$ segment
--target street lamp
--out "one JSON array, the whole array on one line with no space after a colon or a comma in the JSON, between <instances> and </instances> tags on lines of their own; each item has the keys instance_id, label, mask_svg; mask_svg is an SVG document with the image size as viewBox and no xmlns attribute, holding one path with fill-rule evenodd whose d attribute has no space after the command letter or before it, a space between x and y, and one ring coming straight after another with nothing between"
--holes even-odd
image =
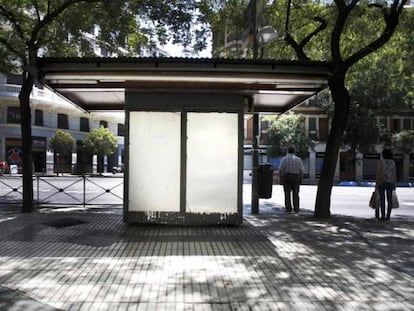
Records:
<instances>
[{"instance_id":1,"label":"street lamp","mask_svg":"<svg viewBox=\"0 0 414 311\"><path fill-rule=\"evenodd\" d=\"M279 34L278 34L277 30L270 26L265 26L258 30L257 35L258 47L262 47L261 48L260 58L264 57L263 56L264 49L264 45L275 41L279 38Z\"/></svg>"},{"instance_id":2,"label":"street lamp","mask_svg":"<svg viewBox=\"0 0 414 311\"><path fill-rule=\"evenodd\" d=\"M277 30L270 26L265 26L260 29L259 29L257 33L258 41L259 45L262 45L266 43L270 43L276 40L278 37L279 36Z\"/></svg>"},{"instance_id":3,"label":"street lamp","mask_svg":"<svg viewBox=\"0 0 414 311\"><path fill-rule=\"evenodd\" d=\"M253 133L252 150L253 148L252 157L252 214L259 214L259 148L259 114L254 112L253 115ZM261 49L261 58L263 55L263 50L264 44L269 43L275 41L278 37L278 33L273 27L269 26L265 26L255 31L254 41L253 48L253 55L254 59L257 59L259 46Z\"/></svg>"}]
</instances>

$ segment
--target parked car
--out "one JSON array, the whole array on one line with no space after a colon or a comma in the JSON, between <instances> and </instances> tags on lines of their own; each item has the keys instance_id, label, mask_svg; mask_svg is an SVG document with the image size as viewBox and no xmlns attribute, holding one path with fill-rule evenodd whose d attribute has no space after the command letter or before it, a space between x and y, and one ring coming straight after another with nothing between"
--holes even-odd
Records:
<instances>
[{"instance_id":1,"label":"parked car","mask_svg":"<svg viewBox=\"0 0 414 311\"><path fill-rule=\"evenodd\" d=\"M124 171L124 167L122 163L120 166L114 166L112 169L112 173L114 174L119 173L123 173Z\"/></svg>"},{"instance_id":2,"label":"parked car","mask_svg":"<svg viewBox=\"0 0 414 311\"><path fill-rule=\"evenodd\" d=\"M10 169L9 165L7 161L0 161L0 176L4 174L8 174L10 173Z\"/></svg>"}]
</instances>

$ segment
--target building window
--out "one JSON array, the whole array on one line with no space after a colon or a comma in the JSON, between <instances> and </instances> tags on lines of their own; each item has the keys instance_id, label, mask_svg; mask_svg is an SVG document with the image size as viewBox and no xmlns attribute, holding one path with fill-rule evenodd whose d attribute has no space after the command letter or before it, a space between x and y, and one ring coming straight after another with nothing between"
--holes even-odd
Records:
<instances>
[{"instance_id":1,"label":"building window","mask_svg":"<svg viewBox=\"0 0 414 311\"><path fill-rule=\"evenodd\" d=\"M309 107L318 107L318 99L316 98L311 98L313 99L309 99L308 104Z\"/></svg>"},{"instance_id":2,"label":"building window","mask_svg":"<svg viewBox=\"0 0 414 311\"><path fill-rule=\"evenodd\" d=\"M316 140L318 139L317 136L316 122L316 118L312 117L310 117L308 123L309 121L309 136L312 140Z\"/></svg>"},{"instance_id":3,"label":"building window","mask_svg":"<svg viewBox=\"0 0 414 311\"><path fill-rule=\"evenodd\" d=\"M403 130L411 130L411 120L409 119L404 119L403 122Z\"/></svg>"},{"instance_id":4,"label":"building window","mask_svg":"<svg viewBox=\"0 0 414 311\"><path fill-rule=\"evenodd\" d=\"M269 135L268 136L268 131L270 124L271 123L267 120L260 119L260 126L259 124L260 131L259 129L260 137L260 141L265 141L267 140Z\"/></svg>"},{"instance_id":5,"label":"building window","mask_svg":"<svg viewBox=\"0 0 414 311\"><path fill-rule=\"evenodd\" d=\"M89 119L84 117L80 117L80 131L87 132L91 131L90 130L89 125Z\"/></svg>"},{"instance_id":6,"label":"building window","mask_svg":"<svg viewBox=\"0 0 414 311\"><path fill-rule=\"evenodd\" d=\"M69 129L68 115L64 114L58 114L58 121L57 128L64 129Z\"/></svg>"},{"instance_id":7,"label":"building window","mask_svg":"<svg viewBox=\"0 0 414 311\"><path fill-rule=\"evenodd\" d=\"M245 124L246 131L244 139L251 143L252 143L253 137L253 117L252 117L247 120L246 121L246 126Z\"/></svg>"},{"instance_id":8,"label":"building window","mask_svg":"<svg viewBox=\"0 0 414 311\"><path fill-rule=\"evenodd\" d=\"M124 124L122 124L118 123L118 136L125 136L125 131Z\"/></svg>"},{"instance_id":9,"label":"building window","mask_svg":"<svg viewBox=\"0 0 414 311\"><path fill-rule=\"evenodd\" d=\"M35 109L35 116L34 125L41 126L45 125L44 124L43 117L43 111L38 109Z\"/></svg>"},{"instance_id":10,"label":"building window","mask_svg":"<svg viewBox=\"0 0 414 311\"><path fill-rule=\"evenodd\" d=\"M270 125L270 124L269 120L265 120L261 119L260 122L260 129L264 131L268 130L268 129Z\"/></svg>"},{"instance_id":11,"label":"building window","mask_svg":"<svg viewBox=\"0 0 414 311\"><path fill-rule=\"evenodd\" d=\"M103 120L101 120L100 123L100 127L103 126L101 127L108 128L108 122Z\"/></svg>"},{"instance_id":12,"label":"building window","mask_svg":"<svg viewBox=\"0 0 414 311\"><path fill-rule=\"evenodd\" d=\"M22 85L22 76L20 75L16 75L11 74L7 75L7 84L20 85Z\"/></svg>"},{"instance_id":13,"label":"building window","mask_svg":"<svg viewBox=\"0 0 414 311\"><path fill-rule=\"evenodd\" d=\"M107 49L103 47L101 47L100 56L103 57L107 57L109 56L108 49Z\"/></svg>"},{"instance_id":14,"label":"building window","mask_svg":"<svg viewBox=\"0 0 414 311\"><path fill-rule=\"evenodd\" d=\"M319 118L319 140L322 141L326 141L328 140L329 130L329 119L327 118Z\"/></svg>"},{"instance_id":15,"label":"building window","mask_svg":"<svg viewBox=\"0 0 414 311\"><path fill-rule=\"evenodd\" d=\"M7 107L7 123L19 123L21 122L20 111L19 107Z\"/></svg>"},{"instance_id":16,"label":"building window","mask_svg":"<svg viewBox=\"0 0 414 311\"><path fill-rule=\"evenodd\" d=\"M379 121L383 129L387 132L390 130L388 130L388 126L387 119L385 118L380 118L380 120Z\"/></svg>"},{"instance_id":17,"label":"building window","mask_svg":"<svg viewBox=\"0 0 414 311\"><path fill-rule=\"evenodd\" d=\"M381 128L380 135L380 140L384 141L388 139L388 134L389 132L387 119L385 118L381 118L378 120Z\"/></svg>"},{"instance_id":18,"label":"building window","mask_svg":"<svg viewBox=\"0 0 414 311\"><path fill-rule=\"evenodd\" d=\"M392 119L392 131L393 133L398 132L401 130L401 119Z\"/></svg>"}]
</instances>

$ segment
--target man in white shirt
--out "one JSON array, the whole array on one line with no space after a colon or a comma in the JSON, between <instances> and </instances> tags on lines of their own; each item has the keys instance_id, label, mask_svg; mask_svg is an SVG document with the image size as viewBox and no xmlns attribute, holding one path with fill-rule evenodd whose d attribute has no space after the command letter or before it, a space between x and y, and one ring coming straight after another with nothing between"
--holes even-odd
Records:
<instances>
[{"instance_id":1,"label":"man in white shirt","mask_svg":"<svg viewBox=\"0 0 414 311\"><path fill-rule=\"evenodd\" d=\"M283 184L285 199L285 206L286 212L292 212L292 199L293 201L293 209L295 213L299 213L299 188L303 178L304 172L304 168L302 160L294 154L296 149L293 147L288 147L288 153L281 161L279 168L279 172L282 184Z\"/></svg>"}]
</instances>

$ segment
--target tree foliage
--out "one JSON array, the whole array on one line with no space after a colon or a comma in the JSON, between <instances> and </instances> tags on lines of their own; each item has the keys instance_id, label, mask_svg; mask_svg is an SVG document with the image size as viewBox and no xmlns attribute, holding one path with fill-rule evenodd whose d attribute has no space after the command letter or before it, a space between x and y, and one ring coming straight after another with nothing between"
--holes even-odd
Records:
<instances>
[{"instance_id":1,"label":"tree foliage","mask_svg":"<svg viewBox=\"0 0 414 311\"><path fill-rule=\"evenodd\" d=\"M308 157L309 148L314 146L314 144L310 138L305 134L304 117L302 114L288 113L277 116L267 116L264 118L270 122L265 143L269 144L268 155L271 157L275 157L285 155L289 146L294 146L297 154L301 157L306 158Z\"/></svg>"},{"instance_id":2,"label":"tree foliage","mask_svg":"<svg viewBox=\"0 0 414 311\"><path fill-rule=\"evenodd\" d=\"M94 56L94 44L118 55L137 55L141 50L158 42L162 44L170 41L198 51L206 47L207 32L202 29L194 29L195 23L202 22L202 17L197 12L198 2L194 0L128 0L59 0L51 1L43 0L39 1L33 0L4 0L0 6L0 20L4 26L0 30L0 53L5 51L5 55L14 56L13 60L27 60L28 45L33 45L41 55L58 57L63 56ZM2 69L8 69L13 62L10 58L2 59ZM97 40L92 43L91 38L88 33L97 34ZM19 67L20 63L15 63L15 68Z\"/></svg>"},{"instance_id":3,"label":"tree foliage","mask_svg":"<svg viewBox=\"0 0 414 311\"><path fill-rule=\"evenodd\" d=\"M349 145L353 152L370 152L376 143L388 143L382 139L386 130L382 123L378 122L377 116L386 116L399 109L409 109L414 101L414 50L409 46L414 46L412 31L414 27L414 10L408 10L402 17L394 35L382 48L362 59L351 68L347 77L346 83L350 96L350 107L348 121L343 138L343 143ZM318 101L329 116L333 117L334 107L332 101L324 99ZM355 29L355 33L359 30Z\"/></svg>"},{"instance_id":4,"label":"tree foliage","mask_svg":"<svg viewBox=\"0 0 414 311\"><path fill-rule=\"evenodd\" d=\"M406 10L405 14L403 15L394 35L387 44L372 54L362 59L351 68L347 77L347 86L349 90L352 102L356 102L360 103L369 109L373 109L380 114L388 114L390 111L407 108L414 100L414 49L411 47L414 46L413 32L414 26L414 10Z\"/></svg>"},{"instance_id":5,"label":"tree foliage","mask_svg":"<svg viewBox=\"0 0 414 311\"><path fill-rule=\"evenodd\" d=\"M332 73L328 83L334 105L330 132L327 142L324 161L319 181L315 209L315 217L330 217L331 194L337 160L343 137L348 125L348 118L351 107L351 97L346 84L350 69L356 64L385 45L391 38L399 23L400 17L403 13L407 0L378 1L366 0L335 0L329 2L298 0L281 0L272 2L271 9L265 12L266 23L276 28L281 38L270 45L262 56L269 58L297 59L301 61L316 60L330 61ZM365 101L357 101L364 106Z\"/></svg>"},{"instance_id":6,"label":"tree foliage","mask_svg":"<svg viewBox=\"0 0 414 311\"><path fill-rule=\"evenodd\" d=\"M7 73L11 72L20 73L22 77L22 87L19 95L21 119L21 127L23 150L23 212L29 212L33 210L33 194L32 165L33 160L32 147L30 96L34 84L40 80L37 68L37 57L42 55L53 56L82 56L93 55L94 45L121 54L133 55L144 46L151 45L153 39L164 42L170 38L176 43L182 43L187 46L196 39L195 48L203 49L203 38L207 34L202 31L195 31L191 28L191 24L198 16L194 11L197 1L171 0L52 0L2 0L0 4L0 71ZM95 26L99 28L98 40L91 40L87 35Z\"/></svg>"},{"instance_id":7,"label":"tree foliage","mask_svg":"<svg viewBox=\"0 0 414 311\"><path fill-rule=\"evenodd\" d=\"M200 3L200 8L205 20L209 25L213 34L212 42L213 48L213 55L216 57L230 57L235 58L243 56L244 52L240 46L243 44L243 41L248 34L246 28L246 22L244 12L248 1L244 0L218 0L214 1L208 0L202 0ZM240 45L234 49L223 49L226 43L226 42L235 41Z\"/></svg>"},{"instance_id":8,"label":"tree foliage","mask_svg":"<svg viewBox=\"0 0 414 311\"><path fill-rule=\"evenodd\" d=\"M112 155L116 151L117 147L117 142L116 138L112 132L107 128L101 126L101 127L90 132L83 140L83 145L86 151L92 155L96 155L100 157Z\"/></svg>"},{"instance_id":9,"label":"tree foliage","mask_svg":"<svg viewBox=\"0 0 414 311\"><path fill-rule=\"evenodd\" d=\"M325 17L320 15L315 20L320 23L327 23L326 27L318 27L313 31L307 30L305 38L292 36L289 29L297 29L290 26L290 16L287 12L285 27L286 32L285 41L295 52L299 60L311 59L305 48L313 39L323 34L324 30L328 30L329 54L332 66L332 74L328 82L334 104L334 110L330 132L327 142L324 160L319 181L315 206L315 217L330 217L331 194L338 155L342 143L342 139L347 127L351 104L350 94L346 84L348 73L353 66L360 61L385 45L390 40L399 22L406 0L377 1L351 0L353 1L334 0L332 4L323 6L330 12ZM290 10L292 1L288 0L288 13ZM328 22L332 20L332 25Z\"/></svg>"},{"instance_id":10,"label":"tree foliage","mask_svg":"<svg viewBox=\"0 0 414 311\"><path fill-rule=\"evenodd\" d=\"M68 133L60 129L58 129L50 140L49 142L49 146L55 153L59 153L63 155L66 155L71 153L74 145L75 144L75 140L70 133Z\"/></svg>"},{"instance_id":11,"label":"tree foliage","mask_svg":"<svg viewBox=\"0 0 414 311\"><path fill-rule=\"evenodd\" d=\"M405 154L409 154L411 151L413 145L414 147L414 131L412 130L403 130L403 131L393 134L391 140L393 147L396 151L399 151Z\"/></svg>"}]
</instances>

